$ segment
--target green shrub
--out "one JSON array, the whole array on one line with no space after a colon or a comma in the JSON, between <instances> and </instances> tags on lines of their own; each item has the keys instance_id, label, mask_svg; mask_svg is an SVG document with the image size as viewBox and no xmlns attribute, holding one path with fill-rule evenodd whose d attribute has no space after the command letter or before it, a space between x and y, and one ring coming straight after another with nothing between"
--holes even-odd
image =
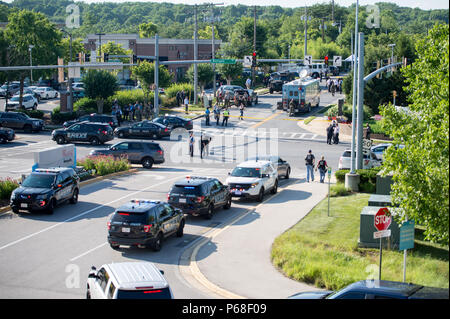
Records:
<instances>
[{"instance_id":1,"label":"green shrub","mask_svg":"<svg viewBox=\"0 0 450 319\"><path fill-rule=\"evenodd\" d=\"M91 156L81 160L76 165L81 166L86 170L94 171L94 174L98 176L102 176L113 173L121 171L125 171L129 169L130 165L126 157L117 158L110 156L106 156L100 155L102 156Z\"/></svg>"},{"instance_id":2,"label":"green shrub","mask_svg":"<svg viewBox=\"0 0 450 319\"><path fill-rule=\"evenodd\" d=\"M78 99L74 104L74 111L76 111L81 115L92 113L95 113L97 110L97 104L95 100L87 97L85 97ZM105 108L107 103L105 101L104 110Z\"/></svg>"},{"instance_id":3,"label":"green shrub","mask_svg":"<svg viewBox=\"0 0 450 319\"><path fill-rule=\"evenodd\" d=\"M40 110L32 110L18 109L18 112L21 112L26 114L30 117L32 118L43 119L44 115L44 112Z\"/></svg>"},{"instance_id":4,"label":"green shrub","mask_svg":"<svg viewBox=\"0 0 450 319\"><path fill-rule=\"evenodd\" d=\"M344 116L349 120L353 119L352 118L352 110L353 106L350 104L344 104L342 110L343 116ZM338 115L338 105L332 105L325 113L325 115L331 117L337 117ZM373 115L371 110L368 106L364 105L363 107L364 119L366 121L370 119Z\"/></svg>"},{"instance_id":5,"label":"green shrub","mask_svg":"<svg viewBox=\"0 0 450 319\"><path fill-rule=\"evenodd\" d=\"M20 186L19 185L18 181L11 178L8 178L4 179L0 179L0 199L3 200L9 199L13 190Z\"/></svg>"},{"instance_id":6,"label":"green shrub","mask_svg":"<svg viewBox=\"0 0 450 319\"><path fill-rule=\"evenodd\" d=\"M175 102L176 100L176 95L178 91L184 90L185 94L189 97L189 101L193 103L194 98L193 93L193 85L189 83L174 83L169 87L165 90L165 94L168 99L175 98Z\"/></svg>"},{"instance_id":7,"label":"green shrub","mask_svg":"<svg viewBox=\"0 0 450 319\"><path fill-rule=\"evenodd\" d=\"M345 181L345 174L349 173L350 170L337 170L335 173L335 178L336 176L337 183L344 183Z\"/></svg>"},{"instance_id":8,"label":"green shrub","mask_svg":"<svg viewBox=\"0 0 450 319\"><path fill-rule=\"evenodd\" d=\"M332 197L347 196L351 194L352 194L352 192L349 187L347 189L343 183L339 183L330 187L330 196Z\"/></svg>"},{"instance_id":9,"label":"green shrub","mask_svg":"<svg viewBox=\"0 0 450 319\"><path fill-rule=\"evenodd\" d=\"M62 113L58 110L60 109L54 109L51 114L51 120L53 124L62 124L66 121L72 120L77 118L78 116L77 112L68 112Z\"/></svg>"}]
</instances>

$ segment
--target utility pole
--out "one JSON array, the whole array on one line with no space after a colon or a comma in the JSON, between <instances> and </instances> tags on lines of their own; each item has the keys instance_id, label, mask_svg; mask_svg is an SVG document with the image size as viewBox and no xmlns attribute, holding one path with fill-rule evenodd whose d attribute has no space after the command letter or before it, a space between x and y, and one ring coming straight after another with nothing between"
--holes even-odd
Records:
<instances>
[{"instance_id":1,"label":"utility pole","mask_svg":"<svg viewBox=\"0 0 450 319\"><path fill-rule=\"evenodd\" d=\"M357 116L357 134L356 165L356 169L363 169L363 146L362 148L363 140L363 120L364 116L363 112L364 82L364 33L360 32L359 35L358 44L359 48L358 53L358 87Z\"/></svg>"},{"instance_id":2,"label":"utility pole","mask_svg":"<svg viewBox=\"0 0 450 319\"><path fill-rule=\"evenodd\" d=\"M359 1L357 0L355 17L354 50L353 54L354 54L353 78L353 87L352 110L352 131L351 154L351 166L350 173L355 175L355 153L356 149L355 145L356 141L355 142L356 126L356 116L357 82L358 58L358 27Z\"/></svg>"},{"instance_id":3,"label":"utility pole","mask_svg":"<svg viewBox=\"0 0 450 319\"><path fill-rule=\"evenodd\" d=\"M194 7L195 26L194 29L194 60L198 60L198 50L197 35L198 31L197 14L197 4L195 4ZM194 104L198 104L198 94L197 90L198 86L198 68L197 63L194 63Z\"/></svg>"},{"instance_id":4,"label":"utility pole","mask_svg":"<svg viewBox=\"0 0 450 319\"><path fill-rule=\"evenodd\" d=\"M155 116L157 117L159 114L159 63L159 37L157 33L155 35L155 64L154 77L155 75L154 82L155 86L154 99L154 104Z\"/></svg>"},{"instance_id":5,"label":"utility pole","mask_svg":"<svg viewBox=\"0 0 450 319\"><path fill-rule=\"evenodd\" d=\"M253 52L256 52L256 4L254 7L254 22L253 39ZM252 66L252 86L254 89L255 85L255 70L256 66Z\"/></svg>"},{"instance_id":6,"label":"utility pole","mask_svg":"<svg viewBox=\"0 0 450 319\"><path fill-rule=\"evenodd\" d=\"M330 1L332 2L332 22L334 25L334 0Z\"/></svg>"},{"instance_id":7,"label":"utility pole","mask_svg":"<svg viewBox=\"0 0 450 319\"><path fill-rule=\"evenodd\" d=\"M306 57L307 53L307 19L308 21L307 12L307 8L305 4L305 13L304 17L305 21L304 32L304 57Z\"/></svg>"},{"instance_id":8,"label":"utility pole","mask_svg":"<svg viewBox=\"0 0 450 319\"><path fill-rule=\"evenodd\" d=\"M101 44L102 46L101 37L103 35L105 35L105 33L97 33L95 34L99 36L99 52L100 62L102 61L102 57Z\"/></svg>"}]
</instances>

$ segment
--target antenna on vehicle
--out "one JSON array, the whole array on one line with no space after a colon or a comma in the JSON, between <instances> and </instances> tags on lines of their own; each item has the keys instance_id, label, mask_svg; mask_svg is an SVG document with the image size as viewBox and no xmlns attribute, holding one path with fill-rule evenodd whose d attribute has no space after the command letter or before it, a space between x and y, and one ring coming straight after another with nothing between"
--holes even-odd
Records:
<instances>
[{"instance_id":1,"label":"antenna on vehicle","mask_svg":"<svg viewBox=\"0 0 450 319\"><path fill-rule=\"evenodd\" d=\"M305 69L303 69L300 73L299 75L300 79L301 79L307 76L308 75L308 71Z\"/></svg>"}]
</instances>

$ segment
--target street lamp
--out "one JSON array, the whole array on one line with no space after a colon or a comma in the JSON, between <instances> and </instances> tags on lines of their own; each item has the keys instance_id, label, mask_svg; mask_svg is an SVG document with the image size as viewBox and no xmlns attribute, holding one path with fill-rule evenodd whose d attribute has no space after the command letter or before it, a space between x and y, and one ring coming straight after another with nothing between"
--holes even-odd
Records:
<instances>
[{"instance_id":1,"label":"street lamp","mask_svg":"<svg viewBox=\"0 0 450 319\"><path fill-rule=\"evenodd\" d=\"M29 48L30 58L30 67L32 67L32 50L34 47L34 45L29 45L28 48ZM33 76L32 69L30 69L30 81L32 85L33 80Z\"/></svg>"}]
</instances>

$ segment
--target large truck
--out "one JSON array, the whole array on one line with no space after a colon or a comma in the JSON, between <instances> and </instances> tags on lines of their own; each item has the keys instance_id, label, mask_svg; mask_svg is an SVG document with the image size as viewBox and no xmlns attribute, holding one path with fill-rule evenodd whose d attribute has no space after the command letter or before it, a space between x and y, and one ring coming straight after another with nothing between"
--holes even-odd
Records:
<instances>
[{"instance_id":1,"label":"large truck","mask_svg":"<svg viewBox=\"0 0 450 319\"><path fill-rule=\"evenodd\" d=\"M288 112L290 116L302 113L310 112L312 107L318 107L320 103L320 89L319 80L308 76L307 77L303 77L284 84L282 86L282 101L277 103L277 108ZM291 101L294 107L291 110Z\"/></svg>"}]
</instances>

